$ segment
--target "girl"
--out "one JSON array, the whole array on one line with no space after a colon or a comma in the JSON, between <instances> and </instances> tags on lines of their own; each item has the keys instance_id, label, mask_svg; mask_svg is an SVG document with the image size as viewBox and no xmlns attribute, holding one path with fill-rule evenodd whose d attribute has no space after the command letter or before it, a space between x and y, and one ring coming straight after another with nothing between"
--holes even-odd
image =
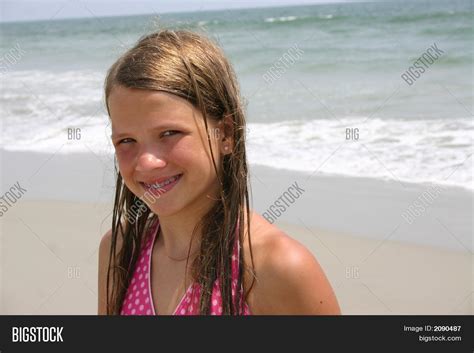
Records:
<instances>
[{"instance_id":1,"label":"girl","mask_svg":"<svg viewBox=\"0 0 474 353\"><path fill-rule=\"evenodd\" d=\"M339 314L340 310L333 291L317 261L305 247L249 209L248 176L245 143L245 119L236 78L231 66L218 46L205 37L192 32L164 30L146 36L114 63L108 72L105 84L106 103L112 126L112 138L119 168L113 214L112 228L101 240L99 254L99 314L145 315L196 314L208 315L285 314Z\"/></svg>"}]
</instances>

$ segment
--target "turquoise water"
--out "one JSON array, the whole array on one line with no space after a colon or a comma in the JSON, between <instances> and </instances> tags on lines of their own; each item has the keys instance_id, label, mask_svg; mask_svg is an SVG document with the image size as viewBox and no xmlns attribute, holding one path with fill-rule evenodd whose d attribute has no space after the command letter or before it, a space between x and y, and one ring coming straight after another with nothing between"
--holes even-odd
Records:
<instances>
[{"instance_id":1,"label":"turquoise water","mask_svg":"<svg viewBox=\"0 0 474 353\"><path fill-rule=\"evenodd\" d=\"M106 70L114 60L144 34L163 27L182 28L203 31L220 43L235 67L246 100L249 125L249 150L251 162L273 167L312 172L330 156L319 171L326 173L419 181L447 182L472 188L472 155L473 67L472 1L400 1L386 3L352 3L171 14L154 14L139 16L43 21L1 24L2 89L0 98L3 133L1 144L2 148L56 151L67 126L80 126L87 131L88 144L105 153L110 153L101 87ZM412 86L402 80L401 75L434 43L443 53ZM299 53L278 77L268 79L271 67L294 47ZM359 141L346 141L346 128L359 128ZM21 48L19 59L5 60L13 48ZM89 151L84 145L76 144L63 150Z\"/></svg>"}]
</instances>

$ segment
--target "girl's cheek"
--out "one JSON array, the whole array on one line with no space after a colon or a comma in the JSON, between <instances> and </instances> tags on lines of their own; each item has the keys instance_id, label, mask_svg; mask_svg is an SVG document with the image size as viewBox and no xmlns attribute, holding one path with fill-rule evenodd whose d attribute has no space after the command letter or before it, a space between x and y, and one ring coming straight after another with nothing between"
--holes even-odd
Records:
<instances>
[{"instance_id":1,"label":"girl's cheek","mask_svg":"<svg viewBox=\"0 0 474 353\"><path fill-rule=\"evenodd\" d=\"M125 171L131 168L134 158L134 153L132 149L128 148L127 149L123 148L117 148L116 151L117 160L119 165L119 169L122 171Z\"/></svg>"}]
</instances>

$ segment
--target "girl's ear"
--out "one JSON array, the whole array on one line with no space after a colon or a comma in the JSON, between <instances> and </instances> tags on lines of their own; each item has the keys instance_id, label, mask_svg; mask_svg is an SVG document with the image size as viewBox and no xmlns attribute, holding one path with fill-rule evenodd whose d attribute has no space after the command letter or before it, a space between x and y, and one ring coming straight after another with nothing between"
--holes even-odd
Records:
<instances>
[{"instance_id":1,"label":"girl's ear","mask_svg":"<svg viewBox=\"0 0 474 353\"><path fill-rule=\"evenodd\" d=\"M234 147L234 122L231 115L226 115L223 119L219 121L219 141L221 152L224 155L231 154Z\"/></svg>"}]
</instances>

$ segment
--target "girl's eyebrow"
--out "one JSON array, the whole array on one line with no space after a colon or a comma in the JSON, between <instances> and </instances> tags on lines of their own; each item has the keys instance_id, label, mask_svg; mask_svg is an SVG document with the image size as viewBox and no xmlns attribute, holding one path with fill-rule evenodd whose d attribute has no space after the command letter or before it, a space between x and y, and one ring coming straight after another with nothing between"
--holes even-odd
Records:
<instances>
[{"instance_id":1,"label":"girl's eyebrow","mask_svg":"<svg viewBox=\"0 0 474 353\"><path fill-rule=\"evenodd\" d=\"M150 131L164 130L169 129L184 129L188 128L184 125L177 123L171 122L173 123L167 123L160 125L158 125L150 129ZM123 137L133 135L130 133L122 132L124 133L118 133L116 134L112 133L111 136L112 139L115 139Z\"/></svg>"},{"instance_id":2,"label":"girl's eyebrow","mask_svg":"<svg viewBox=\"0 0 474 353\"><path fill-rule=\"evenodd\" d=\"M112 138L110 139L116 139L126 136L131 134L126 133L122 133L116 134L112 133L110 137Z\"/></svg>"}]
</instances>

